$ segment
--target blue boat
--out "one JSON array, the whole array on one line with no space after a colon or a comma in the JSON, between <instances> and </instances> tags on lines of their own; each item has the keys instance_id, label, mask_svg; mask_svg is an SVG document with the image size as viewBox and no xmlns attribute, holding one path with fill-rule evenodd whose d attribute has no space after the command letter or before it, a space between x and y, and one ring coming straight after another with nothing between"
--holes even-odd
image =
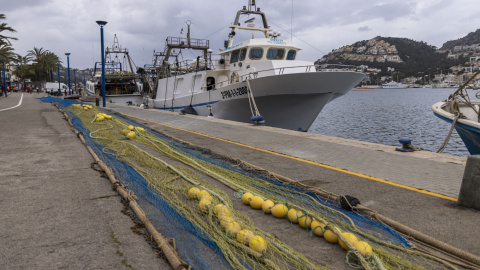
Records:
<instances>
[{"instance_id":1,"label":"blue boat","mask_svg":"<svg viewBox=\"0 0 480 270\"><path fill-rule=\"evenodd\" d=\"M469 85L480 72L477 72L453 94L449 96L447 100L434 104L432 107L434 114L441 119L453 124L451 131L453 131L453 126L463 141L466 147L471 155L480 155L480 125L479 121L480 117L480 101L476 100L471 100L470 97L474 88ZM475 97L480 100L480 92L476 92ZM445 145L448 140L446 140Z\"/></svg>"}]
</instances>

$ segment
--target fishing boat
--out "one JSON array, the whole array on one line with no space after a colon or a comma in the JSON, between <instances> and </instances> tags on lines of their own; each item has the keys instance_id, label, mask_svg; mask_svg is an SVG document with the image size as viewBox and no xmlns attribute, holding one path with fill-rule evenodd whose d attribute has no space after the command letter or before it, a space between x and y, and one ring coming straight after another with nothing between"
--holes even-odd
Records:
<instances>
[{"instance_id":1,"label":"fishing boat","mask_svg":"<svg viewBox=\"0 0 480 270\"><path fill-rule=\"evenodd\" d=\"M469 93L474 89L469 85L480 72L479 70L465 83L455 92L444 101L436 103L432 107L434 114L438 117L452 124L451 133L455 127L455 129L463 141L466 147L471 155L476 155L480 154L480 125L479 121L480 113L480 101L476 100L471 100ZM476 92L475 97L480 100L480 92Z\"/></svg>"},{"instance_id":2,"label":"fishing boat","mask_svg":"<svg viewBox=\"0 0 480 270\"><path fill-rule=\"evenodd\" d=\"M143 98L142 94L143 86L140 75L135 73L134 65L127 49L120 46L115 34L112 48L107 47L105 51L105 98L107 102L111 102L136 105L139 105L143 103ZM96 62L94 67L93 78L86 83L86 94L89 96L94 96L103 97L102 88L102 62Z\"/></svg>"},{"instance_id":3,"label":"fishing boat","mask_svg":"<svg viewBox=\"0 0 480 270\"><path fill-rule=\"evenodd\" d=\"M209 47L209 40L190 38L190 24L188 23L187 38L177 37L168 37L162 57L156 73L157 78L154 95L145 98L144 103L150 107L198 115L270 126L294 130L307 131L320 112L327 103L345 94L366 77L363 73L351 71L316 71L314 62L297 60L297 53L301 50L293 41L281 38L281 33L270 29L266 16L256 5L254 0L250 0L248 6L238 11L223 49L216 55L212 57L212 51ZM202 55L191 61L179 61L179 53L181 49L199 50ZM242 32L248 35L246 39L236 44L233 39ZM254 25L257 18L261 22L261 26ZM247 18L241 23L240 17ZM260 37L254 37L260 31Z\"/></svg>"}]
</instances>

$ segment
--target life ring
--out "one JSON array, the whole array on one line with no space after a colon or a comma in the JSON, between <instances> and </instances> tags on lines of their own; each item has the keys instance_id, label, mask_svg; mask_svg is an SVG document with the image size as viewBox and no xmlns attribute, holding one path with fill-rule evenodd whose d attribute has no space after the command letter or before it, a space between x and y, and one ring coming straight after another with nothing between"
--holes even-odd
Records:
<instances>
[{"instance_id":1,"label":"life ring","mask_svg":"<svg viewBox=\"0 0 480 270\"><path fill-rule=\"evenodd\" d=\"M234 71L233 73L232 71L230 83L234 83L239 82L239 75L238 73Z\"/></svg>"}]
</instances>

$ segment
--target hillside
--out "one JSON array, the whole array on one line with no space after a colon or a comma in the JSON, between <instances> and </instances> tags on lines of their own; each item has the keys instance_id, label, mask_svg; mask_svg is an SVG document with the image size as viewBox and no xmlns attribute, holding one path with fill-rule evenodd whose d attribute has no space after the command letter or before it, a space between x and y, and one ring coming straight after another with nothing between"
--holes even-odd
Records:
<instances>
[{"instance_id":1,"label":"hillside","mask_svg":"<svg viewBox=\"0 0 480 270\"><path fill-rule=\"evenodd\" d=\"M440 49L441 50L454 50L455 46L468 46L476 44L480 44L480 29L479 29L474 32L469 33L468 35L462 38L460 38L456 40L448 41L445 43L443 45Z\"/></svg>"},{"instance_id":2,"label":"hillside","mask_svg":"<svg viewBox=\"0 0 480 270\"><path fill-rule=\"evenodd\" d=\"M390 69L393 67L400 77L417 76L421 73L425 72L429 69L433 71L439 70L446 72L453 66L465 63L467 58L461 55L455 58L447 57L450 52L438 52L435 47L429 45L424 42L420 42L405 38L380 37L379 36L369 40L360 41L333 51L320 59L316 63L321 65L324 64L336 64L353 65L357 66L361 65L365 65L371 68L381 69L379 75L384 76L391 75Z\"/></svg>"}]
</instances>

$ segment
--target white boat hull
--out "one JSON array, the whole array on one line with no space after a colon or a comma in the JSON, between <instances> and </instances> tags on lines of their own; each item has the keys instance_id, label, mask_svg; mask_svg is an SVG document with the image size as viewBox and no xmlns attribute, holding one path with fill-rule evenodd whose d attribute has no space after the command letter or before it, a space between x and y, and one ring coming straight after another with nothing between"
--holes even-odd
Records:
<instances>
[{"instance_id":1,"label":"white boat hull","mask_svg":"<svg viewBox=\"0 0 480 270\"><path fill-rule=\"evenodd\" d=\"M265 118L265 125L294 130L307 131L325 105L330 101L346 93L365 77L363 73L337 71L339 72L315 72L278 75L251 79L250 84L254 99L260 113ZM223 119L251 123L250 118L252 114L246 89L246 82L239 82L218 89L207 91L166 99L161 99L162 95L158 96L156 100L147 100L148 105L160 109L179 111L191 105L199 116L208 116L210 112L206 106L211 104L213 117ZM163 82L164 79L159 81L160 86Z\"/></svg>"}]
</instances>

